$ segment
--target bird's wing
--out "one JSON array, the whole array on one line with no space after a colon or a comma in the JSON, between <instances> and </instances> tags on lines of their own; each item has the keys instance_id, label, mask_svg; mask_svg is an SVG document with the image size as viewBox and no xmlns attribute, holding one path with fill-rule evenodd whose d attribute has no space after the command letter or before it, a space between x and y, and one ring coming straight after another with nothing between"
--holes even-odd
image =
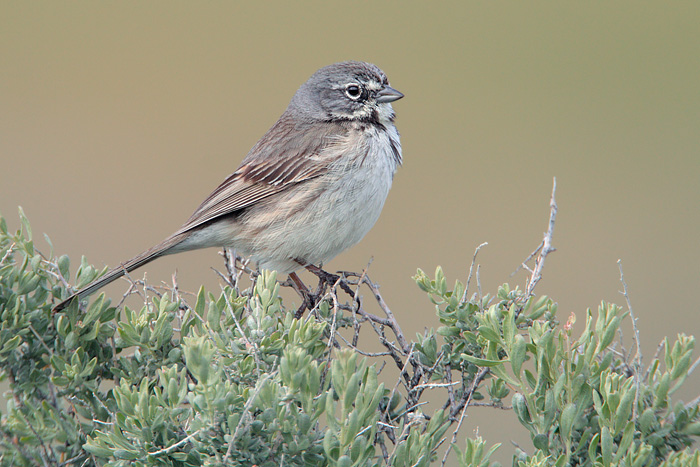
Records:
<instances>
[{"instance_id":1,"label":"bird's wing","mask_svg":"<svg viewBox=\"0 0 700 467\"><path fill-rule=\"evenodd\" d=\"M207 197L183 226L173 236L186 232L217 218L231 214L246 208L272 195L284 191L292 186L320 176L328 171L329 166L338 156L337 151L324 151L346 133L341 125L329 124L300 128L283 116L253 148L237 170L232 174Z\"/></svg>"}]
</instances>

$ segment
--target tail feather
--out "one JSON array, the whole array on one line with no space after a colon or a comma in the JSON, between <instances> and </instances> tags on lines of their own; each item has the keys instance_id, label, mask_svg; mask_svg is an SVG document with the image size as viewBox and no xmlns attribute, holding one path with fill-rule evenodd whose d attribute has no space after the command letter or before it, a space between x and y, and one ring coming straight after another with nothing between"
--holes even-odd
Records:
<instances>
[{"instance_id":1,"label":"tail feather","mask_svg":"<svg viewBox=\"0 0 700 467\"><path fill-rule=\"evenodd\" d=\"M171 248L181 241L181 238L171 237L163 242L149 249L120 265L110 270L105 274L83 288L73 293L67 298L54 307L53 311L57 312L65 308L75 299L82 299L92 294L98 290L132 271L162 256L166 255Z\"/></svg>"}]
</instances>

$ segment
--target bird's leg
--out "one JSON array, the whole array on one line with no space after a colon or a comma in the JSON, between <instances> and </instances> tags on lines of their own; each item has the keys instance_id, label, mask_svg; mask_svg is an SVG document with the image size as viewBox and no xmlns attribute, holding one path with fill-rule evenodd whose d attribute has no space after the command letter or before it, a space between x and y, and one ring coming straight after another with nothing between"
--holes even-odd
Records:
<instances>
[{"instance_id":1,"label":"bird's leg","mask_svg":"<svg viewBox=\"0 0 700 467\"><path fill-rule=\"evenodd\" d=\"M295 272L289 273L289 278L293 289L297 292L302 299L302 303L298 309L295 314L295 318L299 319L307 308L310 309L314 306L314 301L313 296L309 290L306 286L301 280Z\"/></svg>"},{"instance_id":2,"label":"bird's leg","mask_svg":"<svg viewBox=\"0 0 700 467\"><path fill-rule=\"evenodd\" d=\"M303 265L306 269L319 278L319 282L316 293L312 293L301 280L295 272L290 273L289 277L291 284L295 291L299 294L303 301L295 315L298 320L306 309L311 310L317 304L317 299L325 294L326 286L331 286L337 282L340 276L327 272L320 268L312 264L305 264L301 261L296 261L301 265Z\"/></svg>"}]
</instances>

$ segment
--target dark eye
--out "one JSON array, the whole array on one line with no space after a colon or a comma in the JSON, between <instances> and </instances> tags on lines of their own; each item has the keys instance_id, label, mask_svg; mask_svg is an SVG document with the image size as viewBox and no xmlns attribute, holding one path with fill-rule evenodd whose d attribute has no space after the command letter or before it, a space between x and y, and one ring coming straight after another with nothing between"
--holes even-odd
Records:
<instances>
[{"instance_id":1,"label":"dark eye","mask_svg":"<svg viewBox=\"0 0 700 467\"><path fill-rule=\"evenodd\" d=\"M354 100L358 99L361 95L362 94L362 90L360 86L356 84L350 84L346 86L345 90L345 94L350 98Z\"/></svg>"}]
</instances>

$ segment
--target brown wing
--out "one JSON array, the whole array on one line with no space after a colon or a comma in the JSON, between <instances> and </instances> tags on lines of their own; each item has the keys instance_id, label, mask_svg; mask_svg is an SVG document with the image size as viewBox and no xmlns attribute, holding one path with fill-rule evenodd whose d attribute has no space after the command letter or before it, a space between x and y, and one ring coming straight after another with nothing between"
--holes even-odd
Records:
<instances>
[{"instance_id":1,"label":"brown wing","mask_svg":"<svg viewBox=\"0 0 700 467\"><path fill-rule=\"evenodd\" d=\"M284 115L251 150L239 168L210 194L175 235L188 231L212 220L241 210L299 183L318 177L328 170L328 165L338 157L336 151L323 151L346 133L346 129L341 125L324 122L324 125L305 125L297 123Z\"/></svg>"},{"instance_id":2,"label":"brown wing","mask_svg":"<svg viewBox=\"0 0 700 467\"><path fill-rule=\"evenodd\" d=\"M339 157L340 152L330 147L342 141L348 131L342 123L320 122L297 122L285 114L252 149L239 168L211 193L179 231L158 244L108 272L88 286L76 292L55 307L54 311L61 310L77 297L84 297L133 270L161 256L184 239L187 232L209 221L241 210L265 198L326 173L330 164Z\"/></svg>"}]
</instances>

